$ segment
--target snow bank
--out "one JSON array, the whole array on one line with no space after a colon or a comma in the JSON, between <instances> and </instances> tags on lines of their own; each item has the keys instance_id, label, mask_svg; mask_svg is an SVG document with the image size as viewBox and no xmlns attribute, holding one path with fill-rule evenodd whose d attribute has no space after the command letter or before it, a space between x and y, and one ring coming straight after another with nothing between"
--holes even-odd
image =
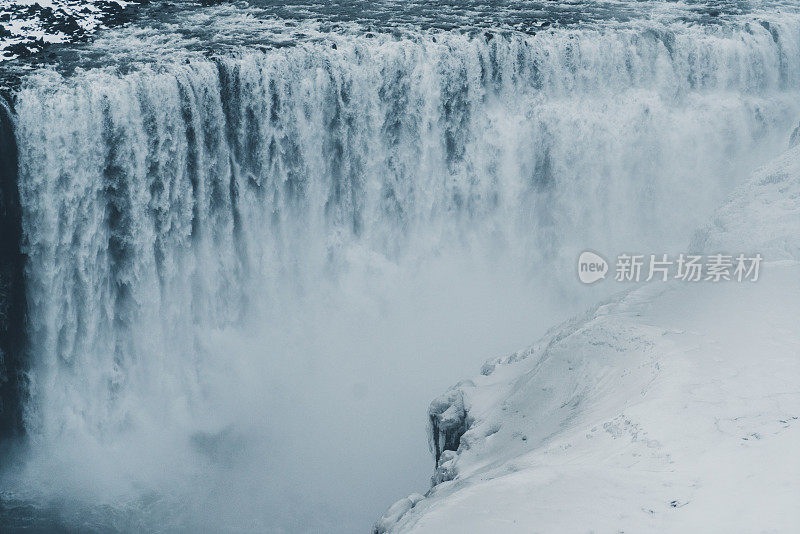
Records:
<instances>
[{"instance_id":1,"label":"snow bank","mask_svg":"<svg viewBox=\"0 0 800 534\"><path fill-rule=\"evenodd\" d=\"M388 513L376 527L376 532L448 533L557 532L788 532L800 529L800 457L796 454L800 440L800 328L796 320L800 312L800 148L796 146L744 183L693 240L694 250L761 253L766 261L758 282L698 283L655 283L637 287L552 330L535 346L484 365L481 376L455 386L430 405L431 442L437 465L427 498L403 508L406 512L387 525Z\"/></svg>"}]
</instances>

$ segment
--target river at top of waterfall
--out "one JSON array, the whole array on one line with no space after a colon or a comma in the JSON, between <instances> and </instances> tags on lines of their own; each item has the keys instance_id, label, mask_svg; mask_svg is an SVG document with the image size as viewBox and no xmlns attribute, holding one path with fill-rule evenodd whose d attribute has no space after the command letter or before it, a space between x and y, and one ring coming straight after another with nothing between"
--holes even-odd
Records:
<instances>
[{"instance_id":1,"label":"river at top of waterfall","mask_svg":"<svg viewBox=\"0 0 800 534\"><path fill-rule=\"evenodd\" d=\"M489 356L510 352L620 285L581 286L574 272L580 251L659 253L685 251L692 234L745 176L783 150L800 117L800 15L793 3L531 2L258 2L248 5L149 5L131 24L98 32L92 42L60 45L47 64L5 63L19 78L12 91L27 314L23 420L26 444L4 472L0 516L7 524L95 531L190 531L363 532L397 497L426 488L432 465L424 434L427 401Z\"/></svg>"}]
</instances>

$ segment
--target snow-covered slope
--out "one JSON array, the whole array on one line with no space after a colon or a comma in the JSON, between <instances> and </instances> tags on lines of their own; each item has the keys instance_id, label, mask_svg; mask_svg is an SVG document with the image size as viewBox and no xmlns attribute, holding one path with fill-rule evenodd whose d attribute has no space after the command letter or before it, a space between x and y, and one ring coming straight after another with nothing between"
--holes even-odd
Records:
<instances>
[{"instance_id":1,"label":"snow-covered slope","mask_svg":"<svg viewBox=\"0 0 800 534\"><path fill-rule=\"evenodd\" d=\"M439 462L427 497L415 495L397 502L376 525L376 532L452 533L555 532L800 532L800 323L800 147L796 147L751 177L696 237L692 245L707 252L760 252L765 260L758 282L651 283L634 289L549 332L537 345L506 358L487 362L478 378L460 383L430 405L431 445Z\"/></svg>"}]
</instances>

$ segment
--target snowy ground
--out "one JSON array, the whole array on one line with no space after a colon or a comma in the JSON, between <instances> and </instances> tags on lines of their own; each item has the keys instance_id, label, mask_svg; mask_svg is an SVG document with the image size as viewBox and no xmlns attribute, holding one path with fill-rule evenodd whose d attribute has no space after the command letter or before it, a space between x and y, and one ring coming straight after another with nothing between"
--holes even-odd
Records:
<instances>
[{"instance_id":1,"label":"snowy ground","mask_svg":"<svg viewBox=\"0 0 800 534\"><path fill-rule=\"evenodd\" d=\"M450 533L559 532L800 532L800 367L800 147L796 147L751 177L692 243L708 252L760 252L767 261L757 282L651 283L627 292L553 331L532 348L484 366L482 377L460 383L432 404L432 413L440 413L440 444L462 433L456 451L444 451L434 478L435 485L425 498L418 494L396 503L376 525L377 532Z\"/></svg>"},{"instance_id":2,"label":"snowy ground","mask_svg":"<svg viewBox=\"0 0 800 534\"><path fill-rule=\"evenodd\" d=\"M0 5L0 61L27 56L40 51L47 43L61 43L84 40L92 33L122 15L125 8L137 2L124 0L4 0Z\"/></svg>"}]
</instances>

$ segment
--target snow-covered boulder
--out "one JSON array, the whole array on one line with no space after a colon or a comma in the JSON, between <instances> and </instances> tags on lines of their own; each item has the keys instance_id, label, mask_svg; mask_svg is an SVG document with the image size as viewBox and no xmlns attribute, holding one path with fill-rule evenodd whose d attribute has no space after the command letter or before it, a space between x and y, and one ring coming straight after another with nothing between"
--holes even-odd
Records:
<instances>
[{"instance_id":1,"label":"snow-covered boulder","mask_svg":"<svg viewBox=\"0 0 800 534\"><path fill-rule=\"evenodd\" d=\"M405 513L411 509L425 497L419 494L412 494L398 501L393 504L375 525L373 530L373 534L384 534L389 531Z\"/></svg>"}]
</instances>

